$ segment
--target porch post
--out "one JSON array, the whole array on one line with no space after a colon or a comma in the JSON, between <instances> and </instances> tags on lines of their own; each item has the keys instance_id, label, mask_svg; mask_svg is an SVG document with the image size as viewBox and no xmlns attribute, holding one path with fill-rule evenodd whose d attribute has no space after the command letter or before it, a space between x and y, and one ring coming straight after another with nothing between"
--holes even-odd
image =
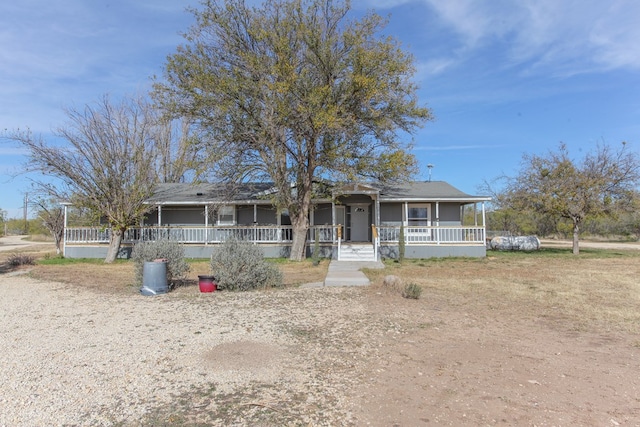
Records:
<instances>
[{"instance_id":1,"label":"porch post","mask_svg":"<svg viewBox=\"0 0 640 427\"><path fill-rule=\"evenodd\" d=\"M206 203L204 206L204 214L205 218L204 225L205 223L204 240L204 244L205 246L208 245L208 206Z\"/></svg>"},{"instance_id":2,"label":"porch post","mask_svg":"<svg viewBox=\"0 0 640 427\"><path fill-rule=\"evenodd\" d=\"M254 203L253 208L253 236L254 244L257 244L258 240L257 218L257 204Z\"/></svg>"},{"instance_id":3,"label":"porch post","mask_svg":"<svg viewBox=\"0 0 640 427\"><path fill-rule=\"evenodd\" d=\"M332 207L332 212L331 210L332 216L332 242L334 243L336 242L336 238L335 229L336 225L335 221L336 217L335 208L335 203L333 199L331 203Z\"/></svg>"},{"instance_id":4,"label":"porch post","mask_svg":"<svg viewBox=\"0 0 640 427\"><path fill-rule=\"evenodd\" d=\"M162 223L162 219L161 221L162 215L162 205L158 205L158 227L160 227Z\"/></svg>"},{"instance_id":5,"label":"porch post","mask_svg":"<svg viewBox=\"0 0 640 427\"><path fill-rule=\"evenodd\" d=\"M438 246L440 243L440 230L439 225L440 227L439 220L439 201L437 201L436 204L436 239Z\"/></svg>"},{"instance_id":6,"label":"porch post","mask_svg":"<svg viewBox=\"0 0 640 427\"><path fill-rule=\"evenodd\" d=\"M309 234L308 236L311 242L315 242L315 232L316 234L318 229L314 228L315 222L315 206L316 205L312 204L309 215L310 224L309 229Z\"/></svg>"},{"instance_id":7,"label":"porch post","mask_svg":"<svg viewBox=\"0 0 640 427\"><path fill-rule=\"evenodd\" d=\"M282 231L283 231L281 227L281 212L280 212L276 210L276 222L278 227L277 232L277 238L278 242L281 242L282 240Z\"/></svg>"},{"instance_id":8,"label":"porch post","mask_svg":"<svg viewBox=\"0 0 640 427\"><path fill-rule=\"evenodd\" d=\"M482 218L483 234L483 238L482 240L486 242L486 218L485 207L485 203L483 200L482 205Z\"/></svg>"},{"instance_id":9,"label":"porch post","mask_svg":"<svg viewBox=\"0 0 640 427\"><path fill-rule=\"evenodd\" d=\"M408 202L406 202L403 204L402 223L405 227L408 225Z\"/></svg>"}]
</instances>

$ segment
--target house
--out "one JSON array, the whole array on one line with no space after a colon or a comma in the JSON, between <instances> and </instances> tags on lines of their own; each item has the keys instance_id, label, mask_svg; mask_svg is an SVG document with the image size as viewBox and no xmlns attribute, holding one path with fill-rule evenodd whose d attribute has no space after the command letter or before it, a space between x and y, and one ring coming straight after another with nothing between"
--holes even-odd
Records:
<instances>
[{"instance_id":1,"label":"house","mask_svg":"<svg viewBox=\"0 0 640 427\"><path fill-rule=\"evenodd\" d=\"M379 185L368 183L353 183L336 188L328 187L324 194L313 200L307 242L307 253L311 253L317 240L323 256L343 260L369 260L398 257L401 228L404 234L406 258L422 258L455 256L482 257L486 255L485 236L485 204L490 197L468 195L441 180L390 185ZM128 229L123 239L123 257L137 241L167 238L184 243L186 257L208 258L217 246L232 237L247 240L261 246L266 257L288 257L292 240L291 221L286 211L278 212L269 198L275 191L270 183L247 183L232 187L216 184L161 184L147 202L152 208L139 226ZM109 240L109 230L96 227L73 227L65 224L64 253L66 257L105 257ZM466 215L468 224L464 224L465 212L469 207L474 211L470 221Z\"/></svg>"}]
</instances>

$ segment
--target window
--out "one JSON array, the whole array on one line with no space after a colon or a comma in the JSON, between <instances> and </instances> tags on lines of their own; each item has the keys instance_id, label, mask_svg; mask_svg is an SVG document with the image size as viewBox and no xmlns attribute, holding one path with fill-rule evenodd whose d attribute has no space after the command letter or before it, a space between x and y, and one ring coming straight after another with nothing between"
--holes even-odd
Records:
<instances>
[{"instance_id":1,"label":"window","mask_svg":"<svg viewBox=\"0 0 640 427\"><path fill-rule=\"evenodd\" d=\"M430 204L409 204L408 207L407 216L408 226L429 226L430 210Z\"/></svg>"},{"instance_id":2,"label":"window","mask_svg":"<svg viewBox=\"0 0 640 427\"><path fill-rule=\"evenodd\" d=\"M235 210L234 206L220 206L218 209L218 214L217 225L235 225Z\"/></svg>"}]
</instances>

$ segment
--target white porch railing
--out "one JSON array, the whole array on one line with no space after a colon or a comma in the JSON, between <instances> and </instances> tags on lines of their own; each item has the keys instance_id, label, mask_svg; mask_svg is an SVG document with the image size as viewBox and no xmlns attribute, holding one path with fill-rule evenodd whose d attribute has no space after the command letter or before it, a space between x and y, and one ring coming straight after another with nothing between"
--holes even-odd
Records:
<instances>
[{"instance_id":1,"label":"white porch railing","mask_svg":"<svg viewBox=\"0 0 640 427\"><path fill-rule=\"evenodd\" d=\"M188 244L218 244L230 238L235 238L256 243L288 243L292 242L293 232L291 226L232 226L226 227L212 226L208 227L200 226L172 226L170 227L134 227L127 230L123 238L123 243L133 243L141 241L152 241L166 238ZM485 244L485 229L481 226L406 226L405 231L405 244ZM95 244L108 243L110 239L110 229L96 227L66 227L65 232L65 244ZM317 234L321 243L337 243L339 238L338 231L339 226L324 225L310 227L307 237L309 242L314 242ZM379 244L392 243L397 243L400 233L400 226L380 226L376 228Z\"/></svg>"},{"instance_id":2,"label":"white porch railing","mask_svg":"<svg viewBox=\"0 0 640 427\"><path fill-rule=\"evenodd\" d=\"M214 244L221 243L231 238L248 241L255 243L290 243L293 239L292 226L232 226L226 227L182 226L160 227L154 226L152 227L133 227L128 229L123 237L123 243L133 243L141 241L153 241L163 239L167 239L187 244ZM107 228L91 227L66 227L65 232L65 240L67 244L93 244L108 243L111 235L111 230ZM309 229L307 238L311 241L315 241L316 233L321 243L333 242L336 235L334 226L314 226Z\"/></svg>"},{"instance_id":3,"label":"white porch railing","mask_svg":"<svg viewBox=\"0 0 640 427\"><path fill-rule=\"evenodd\" d=\"M405 244L485 244L485 228L481 226L406 226L404 228ZM400 226L379 226L378 229L379 238L381 243L394 243L398 242L400 234Z\"/></svg>"}]
</instances>

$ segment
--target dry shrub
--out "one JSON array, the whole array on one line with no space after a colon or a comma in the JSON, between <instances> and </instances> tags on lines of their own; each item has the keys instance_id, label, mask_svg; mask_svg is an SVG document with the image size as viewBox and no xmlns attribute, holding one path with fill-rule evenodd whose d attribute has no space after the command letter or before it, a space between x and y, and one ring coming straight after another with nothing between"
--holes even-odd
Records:
<instances>
[{"instance_id":1,"label":"dry shrub","mask_svg":"<svg viewBox=\"0 0 640 427\"><path fill-rule=\"evenodd\" d=\"M422 287L414 283L409 283L404 287L402 291L402 295L404 298L411 299L419 299L422 293Z\"/></svg>"},{"instance_id":2,"label":"dry shrub","mask_svg":"<svg viewBox=\"0 0 640 427\"><path fill-rule=\"evenodd\" d=\"M35 265L36 258L33 254L27 253L16 253L8 256L7 263L12 267L17 267L25 265Z\"/></svg>"},{"instance_id":3,"label":"dry shrub","mask_svg":"<svg viewBox=\"0 0 640 427\"><path fill-rule=\"evenodd\" d=\"M412 299L419 299L422 292L422 287L414 283L405 284L401 278L395 275L388 275L384 277L382 284L383 288L389 293L401 295L403 298Z\"/></svg>"},{"instance_id":4,"label":"dry shrub","mask_svg":"<svg viewBox=\"0 0 640 427\"><path fill-rule=\"evenodd\" d=\"M269 288L283 286L283 276L280 270L274 265L265 260L261 249L257 246L245 241L230 239L215 250L211 257L211 270L216 278L219 289L234 291L245 291L260 288Z\"/></svg>"}]
</instances>

